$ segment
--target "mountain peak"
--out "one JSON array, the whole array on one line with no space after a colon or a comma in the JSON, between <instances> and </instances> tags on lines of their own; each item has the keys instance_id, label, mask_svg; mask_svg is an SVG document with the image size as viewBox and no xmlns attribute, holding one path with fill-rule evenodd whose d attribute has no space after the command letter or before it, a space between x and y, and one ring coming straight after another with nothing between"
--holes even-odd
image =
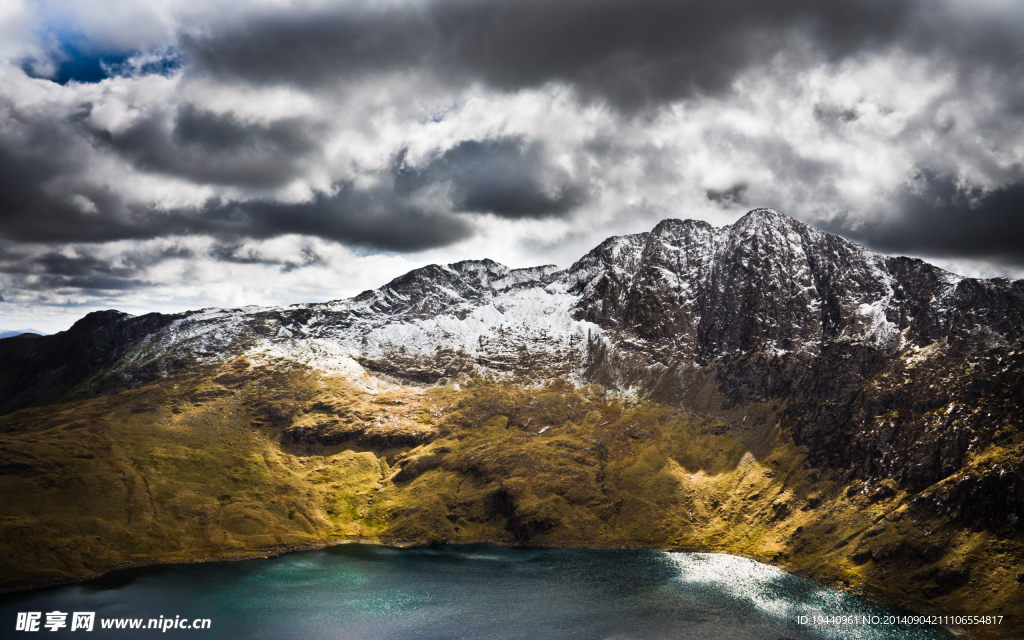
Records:
<instances>
[{"instance_id":1,"label":"mountain peak","mask_svg":"<svg viewBox=\"0 0 1024 640\"><path fill-rule=\"evenodd\" d=\"M928 264L915 269L815 229L775 209L757 207L731 225L715 227L701 220L662 219L650 232L608 238L567 269L552 266L514 269L488 259L423 266L352 299L254 314L237 310L214 314L186 314L166 320L163 334L146 337L131 356L133 363L160 359L152 370L246 353L275 353L295 361L342 370L354 361L366 368L401 377L416 369L416 380L450 377L463 370L555 372L585 380L603 367L611 373L605 383L622 388L650 384L635 372L679 365L702 367L746 353L775 360L785 357L812 359L835 343L894 353L916 339L923 344L946 337L960 325L981 326L1010 343L1020 340L1017 318L1020 294L1005 283L962 291ZM113 312L94 313L76 324L73 334L95 325L144 323ZM456 354L459 362L434 361L441 352Z\"/></svg>"},{"instance_id":2,"label":"mountain peak","mask_svg":"<svg viewBox=\"0 0 1024 640\"><path fill-rule=\"evenodd\" d=\"M758 208L750 211L740 218L732 227L737 229L744 228L761 228L766 227L779 228L808 227L810 226L787 214L771 208Z\"/></svg>"},{"instance_id":3,"label":"mountain peak","mask_svg":"<svg viewBox=\"0 0 1024 640\"><path fill-rule=\"evenodd\" d=\"M655 236L659 236L685 229L694 227L709 230L714 228L711 224L701 220L689 219L684 220L673 218L666 218L661 221L654 227L650 233Z\"/></svg>"}]
</instances>

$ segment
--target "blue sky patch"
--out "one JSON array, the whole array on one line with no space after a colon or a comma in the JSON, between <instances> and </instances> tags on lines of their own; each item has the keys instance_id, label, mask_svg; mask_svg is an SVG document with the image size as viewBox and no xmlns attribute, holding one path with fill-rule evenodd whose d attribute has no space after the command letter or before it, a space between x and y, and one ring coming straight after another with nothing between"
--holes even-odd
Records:
<instances>
[{"instance_id":1,"label":"blue sky patch","mask_svg":"<svg viewBox=\"0 0 1024 640\"><path fill-rule=\"evenodd\" d=\"M153 74L168 75L181 67L183 58L178 51L172 50L139 64L139 52L121 53L86 54L69 45L63 49L64 59L59 63L56 75L47 78L63 86L73 81L80 83L97 83L111 77L134 75L148 75ZM41 77L32 72L30 63L24 63L23 68L28 75L35 77Z\"/></svg>"}]
</instances>

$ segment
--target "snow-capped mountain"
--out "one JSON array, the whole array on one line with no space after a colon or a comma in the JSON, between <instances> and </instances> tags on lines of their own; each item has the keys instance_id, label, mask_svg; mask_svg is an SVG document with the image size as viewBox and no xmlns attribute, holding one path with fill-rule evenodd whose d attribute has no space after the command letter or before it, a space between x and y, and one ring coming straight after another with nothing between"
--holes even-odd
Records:
<instances>
[{"instance_id":1,"label":"snow-capped mountain","mask_svg":"<svg viewBox=\"0 0 1024 640\"><path fill-rule=\"evenodd\" d=\"M637 358L646 369L682 365L704 367L726 359L756 354L767 359L813 358L833 344L865 345L889 354L922 341L929 343L964 331L985 332L990 340L1009 343L1020 340L1021 284L1002 280L981 281L962 278L917 260L885 257L837 236L823 233L773 210L759 208L728 227L714 228L704 222L665 220L649 233L610 238L565 271L550 266L514 270L488 260L423 267L349 300L275 308L212 309L165 317L167 323L122 350L116 369L126 372L155 366L165 373L184 363L205 362L243 355L260 360L283 359L338 373L354 373L362 367L412 381L429 382L469 371L528 374L533 377L566 376L581 382L598 375L595 363L629 360L601 371L604 381L623 388L639 383Z\"/></svg>"},{"instance_id":2,"label":"snow-capped mountain","mask_svg":"<svg viewBox=\"0 0 1024 640\"><path fill-rule=\"evenodd\" d=\"M375 374L415 383L431 383L475 372L534 381L562 377L578 383L593 383L700 411L721 411L768 401L784 403L783 429L819 463L924 486L952 473L970 447L996 437L1000 424L1016 415L1015 399L1021 391L1021 344L1024 337L1024 281L966 279L915 259L883 256L770 209L755 209L731 226L716 228L699 221L664 220L648 233L609 238L566 270L550 266L514 270L488 260L426 266L348 300L274 308L210 309L173 315L130 316L113 311L89 314L67 332L46 338L0 340L7 381L0 400L6 411L58 397L94 394L141 384L156 377L242 356L253 362L287 367L299 364L365 382Z\"/></svg>"},{"instance_id":3,"label":"snow-capped mountain","mask_svg":"<svg viewBox=\"0 0 1024 640\"><path fill-rule=\"evenodd\" d=\"M731 226L716 228L699 221L665 220L649 233L610 238L566 270L550 266L514 270L488 260L427 266L349 300L275 308L210 309L173 316L119 317L116 324L133 327L143 323L156 329L118 348L108 373L136 380L190 366L244 355L257 362L295 362L335 374L362 375L363 369L413 382L430 383L473 371L540 379L562 376L580 383L594 381L619 389L659 390L667 400L679 399L688 387L686 376L704 370L732 369L730 389L748 398L790 390L793 381L836 352L854 351L888 360L903 351L966 335L984 335L985 343L1011 345L1021 340L1022 285L1006 280L967 280L917 260L882 256L839 237L823 233L776 211L758 208ZM764 369L786 369L790 374L764 379Z\"/></svg>"}]
</instances>

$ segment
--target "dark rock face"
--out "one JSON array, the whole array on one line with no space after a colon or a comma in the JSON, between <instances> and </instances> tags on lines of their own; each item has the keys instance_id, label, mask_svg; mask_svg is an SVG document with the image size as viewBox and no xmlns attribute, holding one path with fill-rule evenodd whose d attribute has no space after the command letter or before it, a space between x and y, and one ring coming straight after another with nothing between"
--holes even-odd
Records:
<instances>
[{"instance_id":1,"label":"dark rock face","mask_svg":"<svg viewBox=\"0 0 1024 640\"><path fill-rule=\"evenodd\" d=\"M649 234L609 240L572 267L581 297L575 313L612 333L614 348L593 351L596 364L587 374L605 384L640 384L664 400L685 402L687 389L712 375L727 408L780 397L788 402L783 426L796 442L809 448L812 463L845 470L850 479L894 479L902 486L921 490L961 470L968 450L978 450L1021 430L1017 409L1024 390L1024 358L1020 353L1024 327L1024 281L962 279L916 259L884 257L772 211L753 211L730 228L714 229L702 222L665 220ZM990 494L976 482L949 490L963 517L990 527L1020 527L1015 487L1023 485L1018 474L1002 470L999 505L977 497Z\"/></svg>"},{"instance_id":2,"label":"dark rock face","mask_svg":"<svg viewBox=\"0 0 1024 640\"><path fill-rule=\"evenodd\" d=\"M156 314L134 317L121 312L111 310L90 313L73 325L68 331L49 336L26 334L0 340L0 413L8 413L24 406L58 401L88 382L93 377L114 365L123 354L142 339L166 326L178 316ZM139 367L127 374L127 379L121 381L121 385L137 384L153 379L159 373L147 367ZM99 393L115 385L101 386L92 392Z\"/></svg>"},{"instance_id":3,"label":"dark rock face","mask_svg":"<svg viewBox=\"0 0 1024 640\"><path fill-rule=\"evenodd\" d=\"M424 384L477 371L533 378L565 377L621 390L634 389L654 399L712 412L764 401L783 401L782 431L810 451L810 464L842 470L848 479L895 481L897 486L920 491L962 471L970 453L1011 440L1020 430L1019 404L1024 391L1024 281L963 279L916 259L886 257L771 210L758 209L726 228L695 221L665 220L648 233L608 239L566 270L549 267L513 270L488 260L423 267L350 300L273 309L207 310L172 316L154 314L136 318L113 312L89 315L65 333L47 337L23 336L0 341L0 402L4 410L141 383L155 376L243 354L257 358L264 352L312 366L353 366ZM1024 474L1019 467L1004 467L944 489L943 508L981 526L1021 528ZM331 438L363 437L337 431ZM294 433L295 443L314 436Z\"/></svg>"}]
</instances>

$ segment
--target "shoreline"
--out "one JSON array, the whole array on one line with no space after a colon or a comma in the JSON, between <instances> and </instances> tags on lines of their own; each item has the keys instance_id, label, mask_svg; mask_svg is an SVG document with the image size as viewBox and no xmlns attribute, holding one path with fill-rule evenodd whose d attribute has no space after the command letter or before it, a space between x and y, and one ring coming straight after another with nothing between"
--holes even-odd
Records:
<instances>
[{"instance_id":1,"label":"shoreline","mask_svg":"<svg viewBox=\"0 0 1024 640\"><path fill-rule=\"evenodd\" d=\"M360 538L348 538L250 550L226 555L204 556L165 560L157 558L124 562L100 568L86 576L76 578L56 579L20 586L0 588L0 597L50 589L93 581L118 571L168 565L185 565L221 562L237 562L272 558L288 554L320 550L350 544L360 544L401 549L485 544L509 548L562 549L626 549L659 551L669 553L708 553L740 557L777 568L790 575L809 580L818 584L864 598L876 604L900 608L916 614L941 616L949 615L920 602L902 602L882 593L848 585L841 580L814 574L806 570L739 551L730 551L704 547L684 548L625 545L516 544L493 538L471 538L448 541L433 541ZM976 636L965 627L940 625L956 638L964 640L973 640Z\"/></svg>"}]
</instances>

